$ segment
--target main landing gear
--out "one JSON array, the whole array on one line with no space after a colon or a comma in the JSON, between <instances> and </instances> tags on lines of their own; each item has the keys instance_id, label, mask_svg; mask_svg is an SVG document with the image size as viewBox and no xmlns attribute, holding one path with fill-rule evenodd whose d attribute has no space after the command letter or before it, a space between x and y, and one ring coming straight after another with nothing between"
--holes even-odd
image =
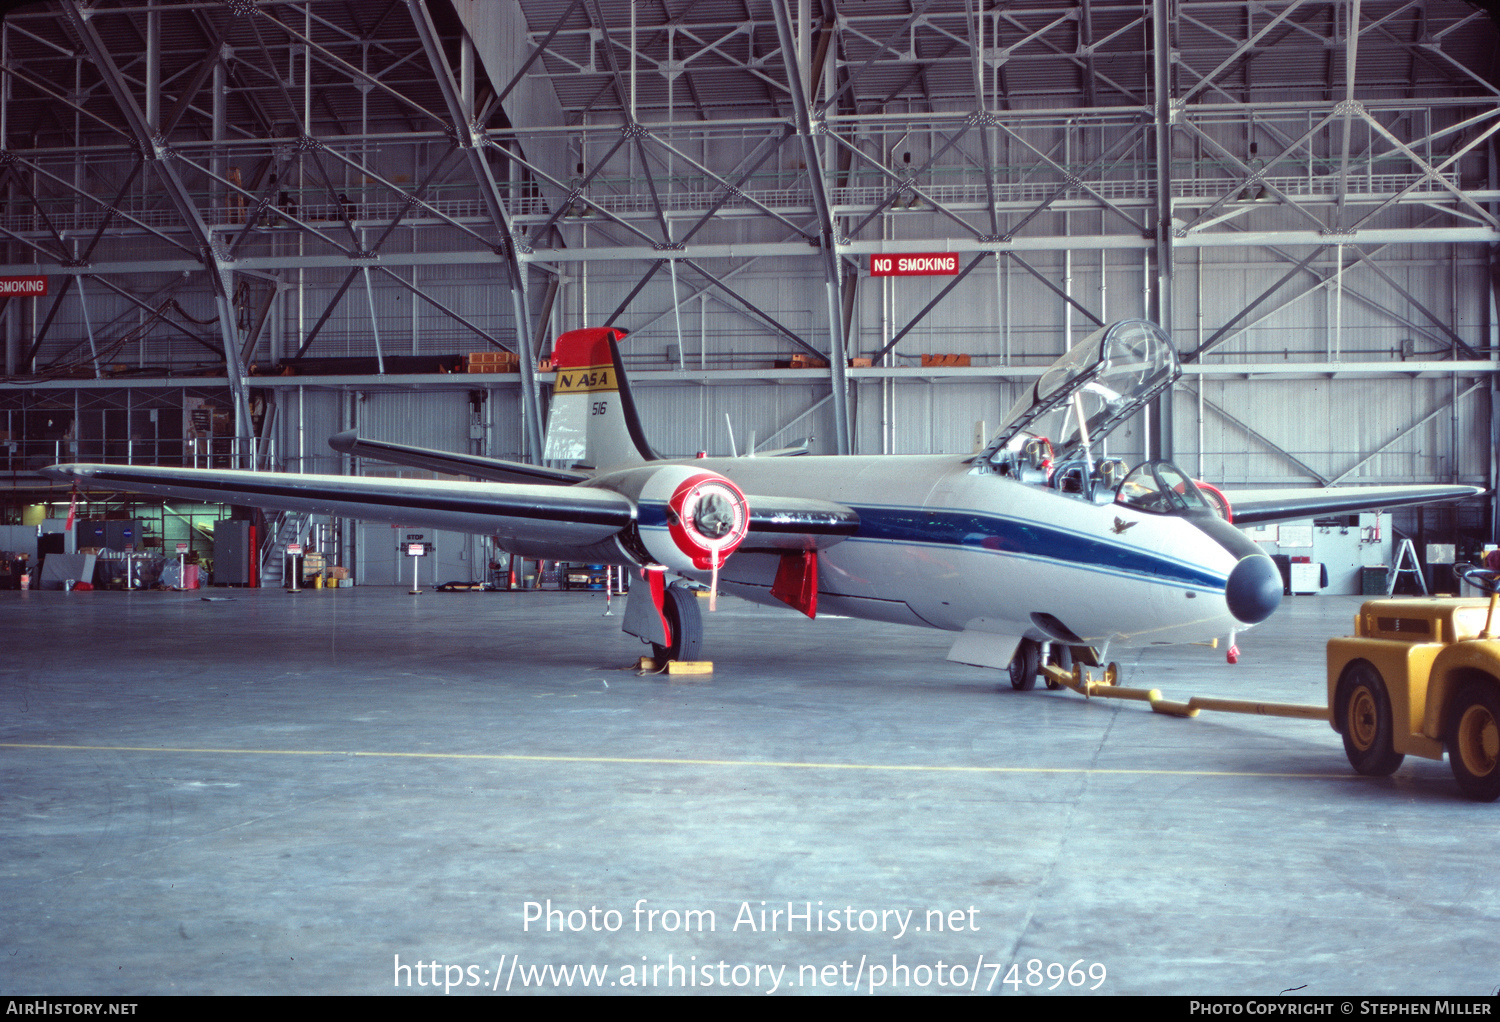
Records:
<instances>
[{"instance_id":1,"label":"main landing gear","mask_svg":"<svg viewBox=\"0 0 1500 1022\"><path fill-rule=\"evenodd\" d=\"M664 568L652 565L642 571L642 583L634 587L626 606L622 630L650 645L653 655L640 658L636 668L644 673L682 675L711 675L713 663L699 659L703 640L703 623L699 600L695 590L684 586L666 584Z\"/></svg>"},{"instance_id":2,"label":"main landing gear","mask_svg":"<svg viewBox=\"0 0 1500 1022\"><path fill-rule=\"evenodd\" d=\"M666 588L662 610L670 633L669 642L665 645L652 642L653 657L657 662L672 661L698 661L703 635L703 626L701 610L695 593L683 587L672 585Z\"/></svg>"}]
</instances>

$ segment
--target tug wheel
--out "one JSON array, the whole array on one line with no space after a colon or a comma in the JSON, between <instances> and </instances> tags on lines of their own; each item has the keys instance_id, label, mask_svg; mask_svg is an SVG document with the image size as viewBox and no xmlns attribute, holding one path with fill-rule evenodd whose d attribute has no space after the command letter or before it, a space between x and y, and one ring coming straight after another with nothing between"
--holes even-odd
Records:
<instances>
[{"instance_id":1,"label":"tug wheel","mask_svg":"<svg viewBox=\"0 0 1500 1022\"><path fill-rule=\"evenodd\" d=\"M1392 710L1386 688L1378 672L1369 663L1359 662L1347 668L1338 686L1336 698L1336 719L1339 723L1347 758L1356 771L1367 776L1388 776L1401 765L1405 756L1394 751Z\"/></svg>"},{"instance_id":2,"label":"tug wheel","mask_svg":"<svg viewBox=\"0 0 1500 1022\"><path fill-rule=\"evenodd\" d=\"M1451 769L1460 788L1467 797L1478 801L1490 802L1500 797L1500 697L1494 684L1486 681L1471 681L1458 694L1451 713L1447 744Z\"/></svg>"}]
</instances>

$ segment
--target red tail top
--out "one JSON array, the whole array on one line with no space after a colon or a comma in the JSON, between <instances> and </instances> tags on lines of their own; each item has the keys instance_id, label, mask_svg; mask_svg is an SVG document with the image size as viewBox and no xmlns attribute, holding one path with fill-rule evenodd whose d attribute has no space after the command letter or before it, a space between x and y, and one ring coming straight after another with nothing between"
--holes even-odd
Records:
<instances>
[{"instance_id":1,"label":"red tail top","mask_svg":"<svg viewBox=\"0 0 1500 1022\"><path fill-rule=\"evenodd\" d=\"M608 342L612 339L617 342L626 335L626 331L611 327L597 327L574 330L560 335L555 342L552 358L554 367L560 370L613 364Z\"/></svg>"}]
</instances>

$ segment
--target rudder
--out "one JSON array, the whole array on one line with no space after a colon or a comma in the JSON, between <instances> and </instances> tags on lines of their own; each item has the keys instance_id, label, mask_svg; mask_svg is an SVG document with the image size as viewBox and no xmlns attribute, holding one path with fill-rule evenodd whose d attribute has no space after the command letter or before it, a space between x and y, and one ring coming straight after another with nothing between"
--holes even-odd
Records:
<instances>
[{"instance_id":1,"label":"rudder","mask_svg":"<svg viewBox=\"0 0 1500 1022\"><path fill-rule=\"evenodd\" d=\"M611 327L576 329L560 335L555 342L552 359L556 374L543 454L547 461L581 464L604 470L661 460L645 440L617 343L626 331Z\"/></svg>"}]
</instances>

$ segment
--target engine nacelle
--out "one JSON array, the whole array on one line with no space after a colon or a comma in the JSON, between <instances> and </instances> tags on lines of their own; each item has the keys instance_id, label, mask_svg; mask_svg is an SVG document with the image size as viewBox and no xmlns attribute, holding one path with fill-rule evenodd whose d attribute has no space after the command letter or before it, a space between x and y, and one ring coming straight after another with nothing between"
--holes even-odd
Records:
<instances>
[{"instance_id":1,"label":"engine nacelle","mask_svg":"<svg viewBox=\"0 0 1500 1022\"><path fill-rule=\"evenodd\" d=\"M593 485L611 489L633 499L638 506L634 541L641 549L635 552L678 573L711 571L716 565L721 567L749 533L749 509L745 496L733 482L718 473L687 465L659 465L626 470L593 479Z\"/></svg>"}]
</instances>

